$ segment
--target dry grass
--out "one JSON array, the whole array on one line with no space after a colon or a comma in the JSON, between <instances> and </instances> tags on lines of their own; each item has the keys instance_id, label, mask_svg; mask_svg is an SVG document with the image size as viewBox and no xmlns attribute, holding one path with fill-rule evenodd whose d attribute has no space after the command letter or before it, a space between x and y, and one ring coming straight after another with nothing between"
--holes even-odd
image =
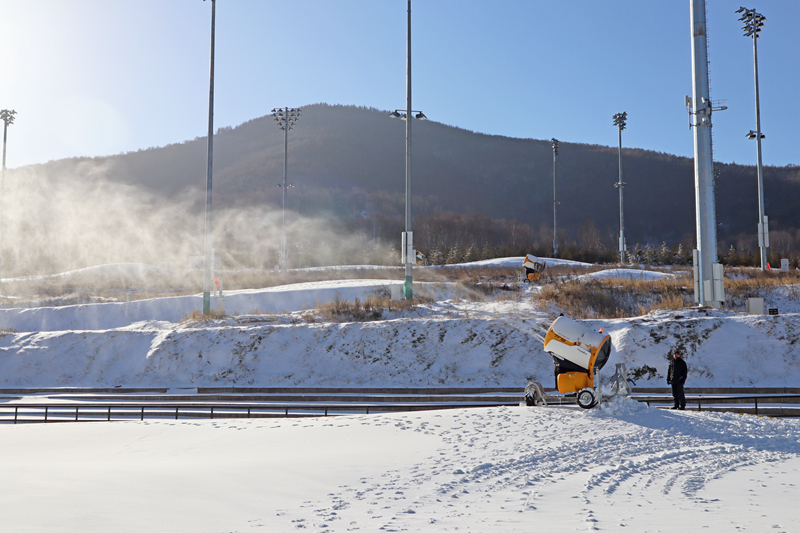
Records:
<instances>
[{"instance_id":1,"label":"dry grass","mask_svg":"<svg viewBox=\"0 0 800 533\"><path fill-rule=\"evenodd\" d=\"M188 313L181 319L181 323L196 322L206 323L224 318L226 316L222 310L216 309L210 309L208 316L198 310L194 310Z\"/></svg>"},{"instance_id":2,"label":"dry grass","mask_svg":"<svg viewBox=\"0 0 800 533\"><path fill-rule=\"evenodd\" d=\"M544 285L540 293L533 298L542 304L553 304L574 318L623 318L643 315L655 310L664 309L675 310L694 305L694 288L691 270L677 273L676 277L656 280L646 280L619 278L600 278L589 281L580 281L570 278L559 280L553 275L551 283ZM765 272L750 268L734 268L725 270L725 286L726 296L725 309L742 310L747 297L762 297L768 289L783 286L791 286L795 294L800 298L800 272L795 271L784 273L775 271Z\"/></svg>"},{"instance_id":3,"label":"dry grass","mask_svg":"<svg viewBox=\"0 0 800 533\"><path fill-rule=\"evenodd\" d=\"M316 309L321 319L327 321L350 322L360 322L378 320L382 319L384 311L406 311L414 309L421 303L430 303L432 299L416 294L413 300L403 300L395 301L386 296L376 295L363 300L357 298L351 302L340 297L337 293L332 301L317 305ZM311 316L305 316L306 320L310 320Z\"/></svg>"},{"instance_id":4,"label":"dry grass","mask_svg":"<svg viewBox=\"0 0 800 533\"><path fill-rule=\"evenodd\" d=\"M733 268L729 270L726 268L725 277L726 275L725 284L726 295L734 299L745 299L749 297L756 297L766 289L780 286L793 285L800 285L800 271L781 272L775 271L762 271L758 269L746 268Z\"/></svg>"},{"instance_id":5,"label":"dry grass","mask_svg":"<svg viewBox=\"0 0 800 533\"><path fill-rule=\"evenodd\" d=\"M674 278L668 278L657 280L643 280L620 278L600 278L588 281L570 280L544 285L539 293L533 296L541 305L552 304L558 307L571 317L584 319L620 318L642 315L656 309L679 309L691 304L692 294L688 289L691 285L691 279L682 276Z\"/></svg>"}]
</instances>

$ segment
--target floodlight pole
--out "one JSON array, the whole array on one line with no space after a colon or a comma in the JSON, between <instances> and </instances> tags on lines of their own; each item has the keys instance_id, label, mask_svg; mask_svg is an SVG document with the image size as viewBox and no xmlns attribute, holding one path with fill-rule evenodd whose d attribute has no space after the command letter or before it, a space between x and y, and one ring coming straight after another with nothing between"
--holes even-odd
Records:
<instances>
[{"instance_id":1,"label":"floodlight pole","mask_svg":"<svg viewBox=\"0 0 800 533\"><path fill-rule=\"evenodd\" d=\"M406 109L402 111L396 109L389 116L393 118L399 118L406 121L406 191L405 214L405 230L402 234L401 245L401 260L405 268L404 273L405 277L403 287L404 299L409 300L413 299L413 275L412 266L417 258L413 246L412 218L411 213L412 183L412 127L411 123L412 119L427 120L426 116L420 111L413 111L412 105L411 58L411 0L408 0L407 23L407 96Z\"/></svg>"},{"instance_id":2,"label":"floodlight pole","mask_svg":"<svg viewBox=\"0 0 800 533\"><path fill-rule=\"evenodd\" d=\"M686 102L689 108L694 140L695 193L696 205L697 247L693 254L695 299L701 307L709 305L718 308L725 300L724 289L723 267L718 262L713 166L712 134L712 105L709 88L705 0L690 0L690 20L691 38L693 93L691 98L687 97ZM727 106L718 106L719 110Z\"/></svg>"},{"instance_id":3,"label":"floodlight pole","mask_svg":"<svg viewBox=\"0 0 800 533\"><path fill-rule=\"evenodd\" d=\"M0 111L0 120L3 120L4 124L2 160L2 175L0 175L0 194L5 192L6 153L7 141L7 127L14 122L16 111L4 109Z\"/></svg>"},{"instance_id":4,"label":"floodlight pole","mask_svg":"<svg viewBox=\"0 0 800 533\"><path fill-rule=\"evenodd\" d=\"M282 187L283 205L281 246L279 268L281 271L286 270L288 254L287 249L286 226L286 217L287 189L294 186L291 184L287 183L288 169L288 132L299 119L301 115L301 108L281 108L273 109L271 113L281 130L284 130L284 159L283 182L277 186Z\"/></svg>"},{"instance_id":5,"label":"floodlight pole","mask_svg":"<svg viewBox=\"0 0 800 533\"><path fill-rule=\"evenodd\" d=\"M739 20L745 23L743 28L745 37L752 36L753 44L754 70L755 98L756 124L755 138L757 145L757 170L759 211L758 236L761 270L767 270L767 250L769 246L768 233L768 219L765 213L765 207L763 181L762 150L761 142L763 137L760 122L760 108L757 51L757 40L766 19L764 16L754 10L741 7L735 12L743 13ZM753 139L752 134L748 134L748 138Z\"/></svg>"},{"instance_id":6,"label":"floodlight pole","mask_svg":"<svg viewBox=\"0 0 800 533\"><path fill-rule=\"evenodd\" d=\"M288 160L288 133L289 129L288 123L284 128L284 165L283 172L282 195L282 228L281 247L280 270L284 271L286 268L287 251L286 240L286 212L287 190ZM285 108L286 112L288 116L288 108Z\"/></svg>"},{"instance_id":7,"label":"floodlight pole","mask_svg":"<svg viewBox=\"0 0 800 533\"><path fill-rule=\"evenodd\" d=\"M0 111L0 120L3 120L4 124L3 140L2 163L2 174L0 174L0 201L5 201L5 182L6 160L7 132L8 125L14 122L16 111L4 109L5 110ZM5 228L0 228L0 268L1 270L3 265L2 250L2 239L3 235L2 230ZM4 210L0 208L0 214L4 214Z\"/></svg>"},{"instance_id":8,"label":"floodlight pole","mask_svg":"<svg viewBox=\"0 0 800 533\"><path fill-rule=\"evenodd\" d=\"M626 244L624 234L624 219L623 196L623 189L626 183L622 181L621 150L621 144L622 132L626 127L627 112L618 113L613 116L614 123L618 128L618 162L619 176L618 181L614 186L619 189L620 221L619 246L620 263L624 264L625 260Z\"/></svg>"},{"instance_id":9,"label":"floodlight pole","mask_svg":"<svg viewBox=\"0 0 800 533\"><path fill-rule=\"evenodd\" d=\"M205 218L204 247L203 306L203 314L207 316L210 312L210 301L211 281L212 261L214 261L212 244L211 244L212 200L213 149L213 120L214 98L214 65L215 43L215 0L211 0L211 26L209 96L207 151L208 156L207 167L207 191Z\"/></svg>"},{"instance_id":10,"label":"floodlight pole","mask_svg":"<svg viewBox=\"0 0 800 533\"><path fill-rule=\"evenodd\" d=\"M553 157L553 206L554 226L553 249L553 258L558 256L557 227L557 207L558 203L556 199L556 158L558 154L559 141L553 137L552 141Z\"/></svg>"},{"instance_id":11,"label":"floodlight pole","mask_svg":"<svg viewBox=\"0 0 800 533\"><path fill-rule=\"evenodd\" d=\"M411 206L412 188L412 115L412 74L411 51L411 0L407 1L407 86L406 125L406 194L405 217L405 232L403 242L405 254L405 267L404 296L407 301L413 299L413 276L412 265L414 260Z\"/></svg>"}]
</instances>

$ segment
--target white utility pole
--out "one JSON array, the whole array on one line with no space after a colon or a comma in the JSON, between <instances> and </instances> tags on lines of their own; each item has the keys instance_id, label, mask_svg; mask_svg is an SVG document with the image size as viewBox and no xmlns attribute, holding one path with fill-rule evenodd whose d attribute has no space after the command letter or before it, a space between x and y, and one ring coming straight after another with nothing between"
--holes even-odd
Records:
<instances>
[{"instance_id":1,"label":"white utility pole","mask_svg":"<svg viewBox=\"0 0 800 533\"><path fill-rule=\"evenodd\" d=\"M718 264L714 184L714 178L711 123L712 107L709 88L705 0L690 0L691 10L691 36L693 87L693 97L686 101L694 120L689 123L693 126L694 144L697 249L693 252L694 260L695 300L702 306L719 307L725 299L722 264ZM727 106L718 106L717 109L723 109Z\"/></svg>"}]
</instances>

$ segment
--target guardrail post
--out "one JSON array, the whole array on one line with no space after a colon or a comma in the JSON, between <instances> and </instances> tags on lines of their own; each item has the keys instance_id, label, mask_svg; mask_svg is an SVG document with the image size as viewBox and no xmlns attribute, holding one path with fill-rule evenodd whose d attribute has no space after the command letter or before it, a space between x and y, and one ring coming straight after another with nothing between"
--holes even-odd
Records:
<instances>
[{"instance_id":1,"label":"guardrail post","mask_svg":"<svg viewBox=\"0 0 800 533\"><path fill-rule=\"evenodd\" d=\"M176 420L178 420L178 417L179 407L176 406L175 419Z\"/></svg>"},{"instance_id":2,"label":"guardrail post","mask_svg":"<svg viewBox=\"0 0 800 533\"><path fill-rule=\"evenodd\" d=\"M250 418L251 414L251 409L252 408L248 407L247 412L247 417Z\"/></svg>"},{"instance_id":3,"label":"guardrail post","mask_svg":"<svg viewBox=\"0 0 800 533\"><path fill-rule=\"evenodd\" d=\"M286 407L285 412L285 417L288 417L288 407Z\"/></svg>"},{"instance_id":4,"label":"guardrail post","mask_svg":"<svg viewBox=\"0 0 800 533\"><path fill-rule=\"evenodd\" d=\"M143 405L141 408L141 416L140 420L142 420L143 422L144 416L144 411L145 407Z\"/></svg>"},{"instance_id":5,"label":"guardrail post","mask_svg":"<svg viewBox=\"0 0 800 533\"><path fill-rule=\"evenodd\" d=\"M369 406L367 406L366 409L366 414L369 414Z\"/></svg>"},{"instance_id":6,"label":"guardrail post","mask_svg":"<svg viewBox=\"0 0 800 533\"><path fill-rule=\"evenodd\" d=\"M78 421L78 418L79 406L76 406L75 413L75 421Z\"/></svg>"},{"instance_id":7,"label":"guardrail post","mask_svg":"<svg viewBox=\"0 0 800 533\"><path fill-rule=\"evenodd\" d=\"M698 399L698 411L702 411L702 407L701 400Z\"/></svg>"},{"instance_id":8,"label":"guardrail post","mask_svg":"<svg viewBox=\"0 0 800 533\"><path fill-rule=\"evenodd\" d=\"M755 408L755 415L758 415L758 398L754 398Z\"/></svg>"},{"instance_id":9,"label":"guardrail post","mask_svg":"<svg viewBox=\"0 0 800 533\"><path fill-rule=\"evenodd\" d=\"M15 407L14 424L18 423L17 422L18 412L18 407Z\"/></svg>"},{"instance_id":10,"label":"guardrail post","mask_svg":"<svg viewBox=\"0 0 800 533\"><path fill-rule=\"evenodd\" d=\"M215 407L211 406L210 411L210 418L213 419L214 413L214 408Z\"/></svg>"},{"instance_id":11,"label":"guardrail post","mask_svg":"<svg viewBox=\"0 0 800 533\"><path fill-rule=\"evenodd\" d=\"M324 415L327 416L328 414L328 409L326 406L325 409Z\"/></svg>"},{"instance_id":12,"label":"guardrail post","mask_svg":"<svg viewBox=\"0 0 800 533\"><path fill-rule=\"evenodd\" d=\"M45 406L45 411L44 422L47 422L48 420L48 412L49 406Z\"/></svg>"}]
</instances>

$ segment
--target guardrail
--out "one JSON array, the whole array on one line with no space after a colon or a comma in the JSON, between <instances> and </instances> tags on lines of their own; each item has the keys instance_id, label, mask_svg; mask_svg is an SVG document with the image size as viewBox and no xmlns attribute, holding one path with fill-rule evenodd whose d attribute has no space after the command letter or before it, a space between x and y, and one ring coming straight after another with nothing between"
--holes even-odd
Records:
<instances>
[{"instance_id":1,"label":"guardrail","mask_svg":"<svg viewBox=\"0 0 800 533\"><path fill-rule=\"evenodd\" d=\"M75 388L68 392L61 388L59 394L31 402L28 395L0 398L0 423L134 420L159 419L312 417L337 415L503 406L516 406L524 401L522 389L462 389L351 389L317 390L291 394L289 389L271 389L269 393L261 393L251 390L223 395L221 390L191 394L158 394L152 389L144 389L128 394L102 394L95 389L81 396ZM757 394L687 394L687 405L690 410L722 411L790 417L800 415L800 393ZM645 392L634 392L630 398L648 404L672 404L672 397L658 389ZM550 406L575 404L573 397L546 394Z\"/></svg>"},{"instance_id":2,"label":"guardrail","mask_svg":"<svg viewBox=\"0 0 800 533\"><path fill-rule=\"evenodd\" d=\"M39 422L67 422L127 420L143 420L151 418L168 418L176 420L190 418L245 418L312 417L348 414L367 414L379 412L393 412L488 407L503 405L518 405L519 401L506 404L492 402L437 404L383 404L379 405L357 404L325 404L321 405L285 404L197 404L155 403L139 404L132 402L109 404L21 403L0 404L0 423Z\"/></svg>"},{"instance_id":3,"label":"guardrail","mask_svg":"<svg viewBox=\"0 0 800 533\"><path fill-rule=\"evenodd\" d=\"M800 416L800 394L766 394L762 395L735 395L717 396L695 395L686 395L686 406L697 404L697 411L702 411L705 403L707 411L732 410L715 408L713 406L718 405L739 404L753 404L753 414L759 415L759 400L762 405L762 415L765 411L765 404L791 404L799 406L795 408L789 408L781 406L768 408L770 411L781 410L780 416ZM671 396L645 396L633 394L631 398L647 404L656 403L672 404L674 400ZM741 407L735 411L746 412Z\"/></svg>"}]
</instances>

